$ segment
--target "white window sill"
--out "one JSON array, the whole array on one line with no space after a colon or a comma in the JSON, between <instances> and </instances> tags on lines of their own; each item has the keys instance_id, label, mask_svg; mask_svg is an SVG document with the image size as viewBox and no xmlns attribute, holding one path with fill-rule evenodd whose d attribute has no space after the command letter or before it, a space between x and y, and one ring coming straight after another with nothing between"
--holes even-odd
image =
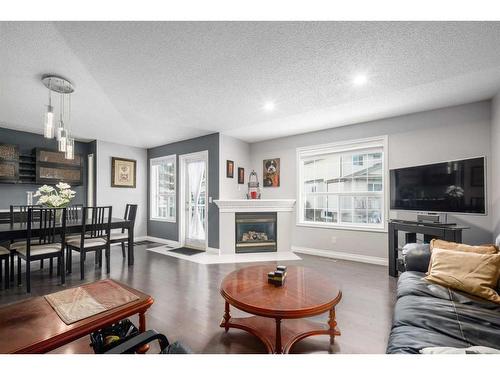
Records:
<instances>
[{"instance_id":1,"label":"white window sill","mask_svg":"<svg viewBox=\"0 0 500 375\"><path fill-rule=\"evenodd\" d=\"M371 232L386 233L388 232L387 228L381 227L368 227L364 226L346 225L335 225L319 223L305 222L297 222L295 226L303 227L318 228L325 229L348 230L354 231Z\"/></svg>"},{"instance_id":2,"label":"white window sill","mask_svg":"<svg viewBox=\"0 0 500 375\"><path fill-rule=\"evenodd\" d=\"M176 219L159 218L152 218L151 216L150 221L167 222L172 223L176 223Z\"/></svg>"}]
</instances>

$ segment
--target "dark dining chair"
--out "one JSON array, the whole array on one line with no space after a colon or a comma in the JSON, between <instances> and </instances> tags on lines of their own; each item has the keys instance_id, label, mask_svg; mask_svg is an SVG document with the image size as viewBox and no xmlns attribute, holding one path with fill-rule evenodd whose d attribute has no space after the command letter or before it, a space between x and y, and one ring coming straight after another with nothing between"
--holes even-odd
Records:
<instances>
[{"instance_id":1,"label":"dark dining chair","mask_svg":"<svg viewBox=\"0 0 500 375\"><path fill-rule=\"evenodd\" d=\"M5 261L5 289L8 289L10 284L9 269L10 250L4 247L0 246L0 285L2 281L2 261Z\"/></svg>"},{"instance_id":2,"label":"dark dining chair","mask_svg":"<svg viewBox=\"0 0 500 375\"><path fill-rule=\"evenodd\" d=\"M18 284L21 285L21 260L25 260L26 264L26 289L29 294L31 291L31 273L30 262L39 260L57 258L57 273L61 278L61 284L65 285L64 254L64 246L66 222L66 208L29 208L27 218L27 230L26 247L17 250L18 260ZM57 231L60 220L56 219L58 211L62 211L61 229L60 240Z\"/></svg>"},{"instance_id":3,"label":"dark dining chair","mask_svg":"<svg viewBox=\"0 0 500 375\"><path fill-rule=\"evenodd\" d=\"M80 252L80 276L82 281L84 278L86 253L91 252L95 252L97 257L99 257L99 266L102 266L102 251L105 250L106 264L106 272L110 273L110 235L112 212L112 206L104 206L100 207L82 207L82 230L79 238L73 238L66 242L67 254L68 272L72 273L72 251Z\"/></svg>"},{"instance_id":4,"label":"dark dining chair","mask_svg":"<svg viewBox=\"0 0 500 375\"><path fill-rule=\"evenodd\" d=\"M10 205L9 218L10 225L17 223L25 225L27 224L28 214L28 208L41 208L41 205ZM13 241L9 244L11 269L10 276L10 280L14 282L14 265L15 263L14 258L17 252L17 250L26 248L26 239L20 239ZM40 267L43 268L43 258L40 262Z\"/></svg>"},{"instance_id":5,"label":"dark dining chair","mask_svg":"<svg viewBox=\"0 0 500 375\"><path fill-rule=\"evenodd\" d=\"M112 232L110 236L110 240L111 244L121 243L122 255L125 259L126 254L125 249L125 243L128 243L128 239L129 235L128 230L122 227L121 232L115 232L117 233ZM124 215L124 219L133 223L131 229L133 229L135 222L137 211L138 204L126 204L125 214Z\"/></svg>"},{"instance_id":6,"label":"dark dining chair","mask_svg":"<svg viewBox=\"0 0 500 375\"><path fill-rule=\"evenodd\" d=\"M71 222L78 222L80 219L82 215L83 209L83 204L73 204L75 205L68 206L67 209L67 220ZM77 239L80 238L80 233L75 234L75 233L71 234L69 233L67 234L66 235L66 241L69 241L73 239Z\"/></svg>"}]
</instances>

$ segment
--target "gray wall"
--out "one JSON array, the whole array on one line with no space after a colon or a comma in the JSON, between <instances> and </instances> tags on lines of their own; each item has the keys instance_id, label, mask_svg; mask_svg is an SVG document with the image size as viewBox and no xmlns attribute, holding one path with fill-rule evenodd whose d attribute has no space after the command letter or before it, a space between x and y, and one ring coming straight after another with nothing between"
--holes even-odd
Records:
<instances>
[{"instance_id":1,"label":"gray wall","mask_svg":"<svg viewBox=\"0 0 500 375\"><path fill-rule=\"evenodd\" d=\"M98 205L111 205L113 208L113 217L123 217L125 209L127 203L133 204L137 204L138 208L134 231L135 237L146 236L147 232L147 149L111 143L102 141L97 141L97 166L96 170L97 178L96 184L97 202ZM117 157L136 160L136 188L120 188L111 186L111 173L112 157Z\"/></svg>"},{"instance_id":2,"label":"gray wall","mask_svg":"<svg viewBox=\"0 0 500 375\"><path fill-rule=\"evenodd\" d=\"M50 140L45 138L41 135L32 133L0 128L0 143L13 144L19 145L21 154L30 154L36 147L57 150L57 144L55 140ZM8 209L11 204L26 204L26 191L36 191L40 185L22 184L10 184L0 183L0 209ZM87 174L87 154L91 152L91 143L75 142L75 152L81 154L83 158L83 185L72 187L76 194L73 204L86 204Z\"/></svg>"},{"instance_id":3,"label":"gray wall","mask_svg":"<svg viewBox=\"0 0 500 375\"><path fill-rule=\"evenodd\" d=\"M492 203L492 226L493 238L500 234L500 92L492 99L491 146L491 163L492 167L491 182L490 198Z\"/></svg>"},{"instance_id":4,"label":"gray wall","mask_svg":"<svg viewBox=\"0 0 500 375\"><path fill-rule=\"evenodd\" d=\"M395 168L484 155L487 159L487 173L491 176L490 150L491 106L490 100L475 103L364 123L251 144L251 165L257 172L262 184L262 159L281 157L281 186L277 188L262 188L262 198L297 198L296 179L296 147L315 145L345 140L352 140L384 135L388 135L388 151L389 169ZM295 226L292 235L292 244L296 246L387 258L387 233L380 233L364 231L313 228L309 227ZM490 242L492 237L491 228L492 207L490 203L487 215L449 215L448 220L472 227L465 231L463 238L464 242L472 244ZM400 211L391 213L391 217L414 219L416 214ZM492 190L488 185L488 193Z\"/></svg>"},{"instance_id":5,"label":"gray wall","mask_svg":"<svg viewBox=\"0 0 500 375\"><path fill-rule=\"evenodd\" d=\"M148 150L148 191L150 191L149 186L149 160L153 158L176 154L177 156L206 150L208 150L209 160L209 166L208 177L209 181L208 194L214 200L219 199L219 133L209 135L205 136L152 148ZM149 236L178 241L178 217L175 223L156 221L149 220L149 193L148 195L148 234ZM208 246L214 248L219 248L219 213L218 208L215 203L208 203ZM177 192L179 192L179 158L177 157L177 176L176 180L177 186ZM179 194L177 194L177 217L179 213Z\"/></svg>"}]
</instances>

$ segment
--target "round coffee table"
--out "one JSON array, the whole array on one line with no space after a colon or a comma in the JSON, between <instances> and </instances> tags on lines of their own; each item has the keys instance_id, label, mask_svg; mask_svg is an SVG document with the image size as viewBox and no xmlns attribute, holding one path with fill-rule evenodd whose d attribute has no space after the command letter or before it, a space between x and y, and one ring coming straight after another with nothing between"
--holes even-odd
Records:
<instances>
[{"instance_id":1,"label":"round coffee table","mask_svg":"<svg viewBox=\"0 0 500 375\"><path fill-rule=\"evenodd\" d=\"M221 285L220 292L225 300L225 312L220 325L226 332L231 328L236 328L244 330L258 337L264 344L269 353L288 353L293 345L301 339L315 335L329 335L332 345L335 337L340 335L335 318L335 307L341 299L342 293L335 285L331 278L312 269L303 267L289 266L284 286L278 287L267 282L267 274L276 268L272 266L251 266L233 272L224 278ZM329 319L327 324L313 322L303 318L318 315L329 311ZM230 305L254 316L241 318L234 318L230 316Z\"/></svg>"}]
</instances>

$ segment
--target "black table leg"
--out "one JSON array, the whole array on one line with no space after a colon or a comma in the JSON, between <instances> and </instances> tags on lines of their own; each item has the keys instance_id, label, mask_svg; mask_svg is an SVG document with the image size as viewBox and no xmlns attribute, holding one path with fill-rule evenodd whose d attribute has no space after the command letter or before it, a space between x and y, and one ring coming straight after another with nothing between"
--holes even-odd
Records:
<instances>
[{"instance_id":1,"label":"black table leg","mask_svg":"<svg viewBox=\"0 0 500 375\"><path fill-rule=\"evenodd\" d=\"M134 264L134 230L133 226L128 228L128 264L129 266Z\"/></svg>"},{"instance_id":2,"label":"black table leg","mask_svg":"<svg viewBox=\"0 0 500 375\"><path fill-rule=\"evenodd\" d=\"M392 223L389 223L389 252L388 256L389 260L389 275L394 277L398 277L397 264L398 252L397 248L398 244L398 232Z\"/></svg>"}]
</instances>

